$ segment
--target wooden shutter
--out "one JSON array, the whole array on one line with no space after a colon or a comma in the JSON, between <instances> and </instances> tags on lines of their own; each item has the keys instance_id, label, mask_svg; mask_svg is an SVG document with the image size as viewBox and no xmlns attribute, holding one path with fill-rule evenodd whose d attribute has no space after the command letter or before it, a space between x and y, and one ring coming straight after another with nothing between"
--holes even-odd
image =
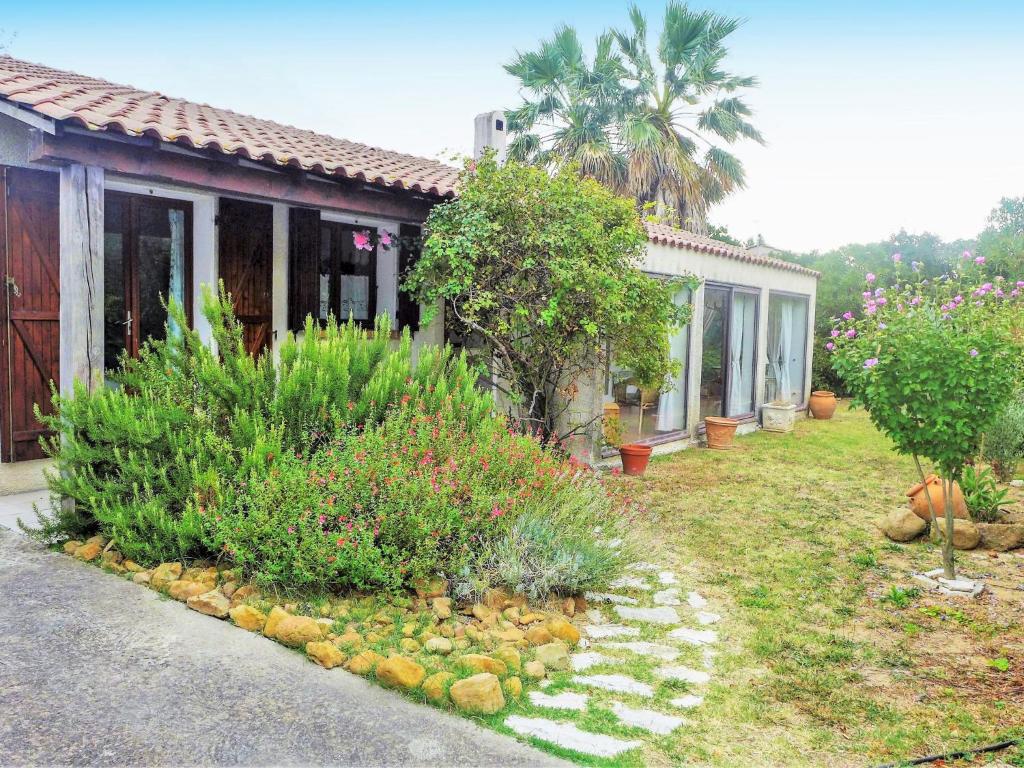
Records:
<instances>
[{"instance_id":1,"label":"wooden shutter","mask_svg":"<svg viewBox=\"0 0 1024 768\"><path fill-rule=\"evenodd\" d=\"M296 333L303 328L307 315L311 315L316 319L319 315L319 297L320 213L317 209L301 208L291 208L289 215L288 302L288 328Z\"/></svg>"},{"instance_id":2,"label":"wooden shutter","mask_svg":"<svg viewBox=\"0 0 1024 768\"><path fill-rule=\"evenodd\" d=\"M219 205L219 268L220 276L233 300L236 317L243 326L246 348L254 357L272 346L272 272L273 226L272 205L221 197Z\"/></svg>"},{"instance_id":3,"label":"wooden shutter","mask_svg":"<svg viewBox=\"0 0 1024 768\"><path fill-rule=\"evenodd\" d=\"M418 331L420 327L420 305L417 299L403 290L401 286L411 268L420 255L420 249L421 227L408 224L400 224L400 231L401 245L398 260L398 297L397 318L399 329L408 326L412 332Z\"/></svg>"}]
</instances>

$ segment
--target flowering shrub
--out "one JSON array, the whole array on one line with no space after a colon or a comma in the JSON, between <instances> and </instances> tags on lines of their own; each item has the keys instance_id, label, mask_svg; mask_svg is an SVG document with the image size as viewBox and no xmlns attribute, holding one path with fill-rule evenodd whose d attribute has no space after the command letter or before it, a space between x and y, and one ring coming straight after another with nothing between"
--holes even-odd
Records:
<instances>
[{"instance_id":1,"label":"flowering shrub","mask_svg":"<svg viewBox=\"0 0 1024 768\"><path fill-rule=\"evenodd\" d=\"M951 274L937 281L904 279L889 287L877 287L874 274L866 274L861 317L849 311L837 319L826 347L833 356L833 366L848 385L858 403L866 408L874 424L893 441L898 452L930 459L947 479L959 479L966 460L977 453L981 437L1009 398L1024 361L1020 334L1024 303L1020 299L1024 284L1006 285L1004 279L972 285L970 265L964 274ZM948 509L947 524L952 529L952 511ZM967 264L977 259L965 253Z\"/></svg>"},{"instance_id":2,"label":"flowering shrub","mask_svg":"<svg viewBox=\"0 0 1024 768\"><path fill-rule=\"evenodd\" d=\"M138 360L124 360L115 385L90 393L79 386L73 398L56 396L57 413L46 421L61 434L48 445L59 469L49 479L53 494L76 501L43 518L34 535L48 542L100 530L128 557L143 562L196 557L228 557L261 583L285 589L394 588L419 578L481 568L495 544L507 538L515 520L530 512L546 516L571 559L578 548L595 550L593 527L623 505L609 499L588 469L496 416L492 395L475 387L480 373L448 348L423 348L413 366L408 333L394 345L386 320L379 320L373 337L352 323L320 327L307 320L304 338L288 337L281 347L279 367L268 354L255 360L247 354L226 294L217 299L208 295L205 308L219 352L203 345L176 304L169 308L182 332L146 344ZM549 588L598 586L618 566L616 557L600 557L545 583Z\"/></svg>"},{"instance_id":3,"label":"flowering shrub","mask_svg":"<svg viewBox=\"0 0 1024 768\"><path fill-rule=\"evenodd\" d=\"M501 418L483 419L472 425L466 417L466 407L447 401L437 410L425 408L424 402L405 398L377 426L339 436L307 459L299 455L286 457L267 477L254 477L231 510L203 509L226 553L266 584L297 587L336 588L398 587L405 582L442 573L450 576L481 563L491 545L506 538L513 521L531 510L572 501L581 515L577 524L591 526L609 506L587 469L550 451L535 437L518 433ZM610 571L606 568L584 580L587 588Z\"/></svg>"}]
</instances>

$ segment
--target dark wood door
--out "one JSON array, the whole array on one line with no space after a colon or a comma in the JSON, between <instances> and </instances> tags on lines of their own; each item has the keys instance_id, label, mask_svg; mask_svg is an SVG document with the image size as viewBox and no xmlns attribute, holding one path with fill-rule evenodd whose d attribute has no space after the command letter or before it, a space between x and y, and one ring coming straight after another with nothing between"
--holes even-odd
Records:
<instances>
[{"instance_id":1,"label":"dark wood door","mask_svg":"<svg viewBox=\"0 0 1024 768\"><path fill-rule=\"evenodd\" d=\"M228 198L220 198L218 223L219 235L219 274L232 298L236 317L243 324L246 348L254 356L269 348L272 342L272 250L273 218L271 205L255 203Z\"/></svg>"},{"instance_id":2,"label":"dark wood door","mask_svg":"<svg viewBox=\"0 0 1024 768\"><path fill-rule=\"evenodd\" d=\"M13 168L2 168L2 203L0 209L0 267L3 271L3 290L0 294L0 386L3 392L2 443L2 461L17 461L43 457L38 438L47 433L33 415L36 403L44 413L52 413L50 383L59 381L59 313L60 309L59 276L59 174Z\"/></svg>"}]
</instances>

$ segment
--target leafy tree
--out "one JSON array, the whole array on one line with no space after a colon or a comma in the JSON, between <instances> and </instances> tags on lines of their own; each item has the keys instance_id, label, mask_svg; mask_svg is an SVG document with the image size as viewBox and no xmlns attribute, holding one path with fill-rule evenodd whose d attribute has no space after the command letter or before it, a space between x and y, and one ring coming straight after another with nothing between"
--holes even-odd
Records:
<instances>
[{"instance_id":1,"label":"leafy tree","mask_svg":"<svg viewBox=\"0 0 1024 768\"><path fill-rule=\"evenodd\" d=\"M849 309L830 333L829 350L833 352L833 365L876 426L892 440L897 451L915 458L924 457L937 465L946 487L944 566L946 578L954 578L952 483L960 479L965 463L978 453L981 439L1011 395L1024 366L1024 350L1019 333L1022 318L1021 299L1024 282L1015 285L1004 280L983 283L976 270L968 279L952 273L946 279L909 281L901 274L890 288L875 288L877 277L869 272L859 318Z\"/></svg>"},{"instance_id":2,"label":"leafy tree","mask_svg":"<svg viewBox=\"0 0 1024 768\"><path fill-rule=\"evenodd\" d=\"M511 399L517 416L549 436L554 436L580 381L604 361L607 347L648 386L663 384L679 365L669 357L668 334L689 320L689 306L676 307L672 297L693 280L660 280L645 275L639 268L647 241L634 205L590 179L582 179L573 166L550 175L543 169L510 162L500 167L490 154L463 170L459 198L435 207L427 221L423 252L405 285L431 307L443 302L451 331L466 340L475 360L484 366L497 386ZM588 425L576 425L560 436L565 437Z\"/></svg>"},{"instance_id":3,"label":"leafy tree","mask_svg":"<svg viewBox=\"0 0 1024 768\"><path fill-rule=\"evenodd\" d=\"M977 248L978 254L985 258L985 269L990 276L1002 275L1008 278L1024 278L1024 198L1003 198L989 215L987 228L979 235Z\"/></svg>"},{"instance_id":4,"label":"leafy tree","mask_svg":"<svg viewBox=\"0 0 1024 768\"><path fill-rule=\"evenodd\" d=\"M655 55L649 49L647 20L636 6L629 8L629 28L599 35L593 59L589 63L573 27L562 27L536 51L519 54L505 69L518 79L525 96L523 104L507 113L512 141L509 147L510 158L554 169L574 165L583 173L643 203L653 202L678 210L682 225L705 232L707 209L744 184L743 164L722 146L744 139L764 142L761 135L748 119L752 113L739 92L757 85L756 78L731 74L721 67L727 55L725 40L741 25L738 19L690 9L685 3L668 0Z\"/></svg>"}]
</instances>

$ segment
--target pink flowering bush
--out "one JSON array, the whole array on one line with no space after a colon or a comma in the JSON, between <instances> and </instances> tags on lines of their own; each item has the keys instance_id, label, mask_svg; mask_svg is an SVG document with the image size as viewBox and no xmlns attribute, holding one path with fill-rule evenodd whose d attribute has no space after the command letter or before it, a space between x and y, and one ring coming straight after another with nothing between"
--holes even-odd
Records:
<instances>
[{"instance_id":1,"label":"pink flowering bush","mask_svg":"<svg viewBox=\"0 0 1024 768\"><path fill-rule=\"evenodd\" d=\"M952 274L936 281L900 279L891 287L873 287L869 274L859 318L848 312L838 319L827 347L834 367L853 393L856 403L865 407L873 423L892 440L898 452L930 460L946 479L958 479L967 460L977 454L981 437L1011 396L1024 364L1022 337L1024 315L1023 284L1010 284L998 278L990 283L973 280L970 266L965 274ZM948 576L952 571L951 549L948 551ZM952 528L952 510L947 511L947 525Z\"/></svg>"},{"instance_id":2,"label":"pink flowering bush","mask_svg":"<svg viewBox=\"0 0 1024 768\"><path fill-rule=\"evenodd\" d=\"M268 476L255 477L228 511L207 510L213 540L221 542L225 553L265 584L323 589L398 587L410 581L440 573L450 577L483 565L494 543L504 540L515 520L540 505L553 506L585 499L580 525L591 526L609 512L612 502L588 468L549 449L534 436L520 434L499 417L468 421L466 406L446 403L437 409L425 409L423 400L406 400L390 410L379 425L340 435L307 458L299 455L283 457ZM617 565L608 548L603 572L583 586L591 589Z\"/></svg>"}]
</instances>

